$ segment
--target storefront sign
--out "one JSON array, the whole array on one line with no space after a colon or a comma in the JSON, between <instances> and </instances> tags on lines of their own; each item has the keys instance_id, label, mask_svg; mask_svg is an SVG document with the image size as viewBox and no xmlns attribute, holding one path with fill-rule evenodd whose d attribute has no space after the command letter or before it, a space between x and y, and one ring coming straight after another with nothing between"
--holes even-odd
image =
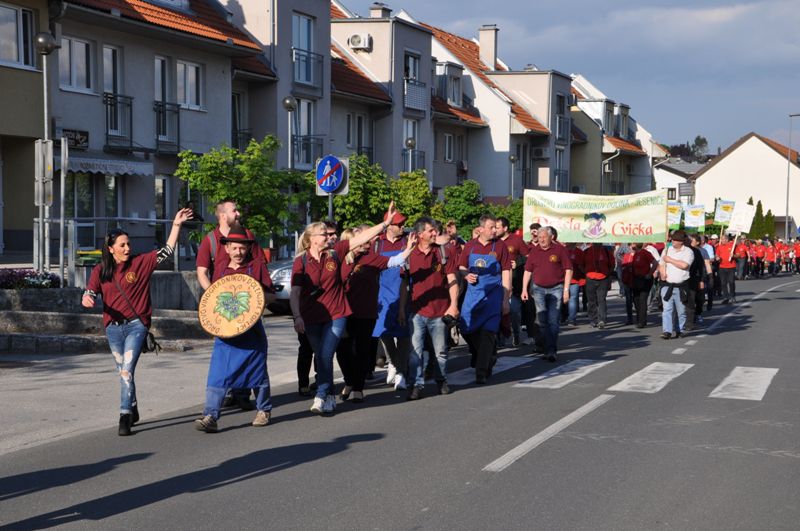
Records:
<instances>
[{"instance_id":1,"label":"storefront sign","mask_svg":"<svg viewBox=\"0 0 800 531\"><path fill-rule=\"evenodd\" d=\"M69 148L72 149L85 150L89 148L89 131L84 131L68 129L62 129L63 136L67 138Z\"/></svg>"}]
</instances>

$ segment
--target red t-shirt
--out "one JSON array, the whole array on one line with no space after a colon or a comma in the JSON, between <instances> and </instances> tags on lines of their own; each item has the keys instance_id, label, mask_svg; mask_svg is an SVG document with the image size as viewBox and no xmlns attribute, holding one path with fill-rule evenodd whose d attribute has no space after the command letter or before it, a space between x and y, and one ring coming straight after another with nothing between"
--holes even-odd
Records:
<instances>
[{"instance_id":1,"label":"red t-shirt","mask_svg":"<svg viewBox=\"0 0 800 531\"><path fill-rule=\"evenodd\" d=\"M462 252L460 253L458 266L469 269L469 258L471 254L489 254L494 253L496 259L500 264L502 271L511 270L511 261L508 253L508 249L504 242L496 240L490 241L485 245L481 244L480 240L477 238L466 243Z\"/></svg>"},{"instance_id":2,"label":"red t-shirt","mask_svg":"<svg viewBox=\"0 0 800 531\"><path fill-rule=\"evenodd\" d=\"M766 261L771 262L775 262L775 261L777 257L777 252L774 246L768 246L765 251L765 257Z\"/></svg>"},{"instance_id":3,"label":"red t-shirt","mask_svg":"<svg viewBox=\"0 0 800 531\"><path fill-rule=\"evenodd\" d=\"M717 255L720 259L720 268L729 269L737 267L735 261L731 260L732 251L733 247L733 242L729 242L724 244L720 243L717 247Z\"/></svg>"},{"instance_id":4,"label":"red t-shirt","mask_svg":"<svg viewBox=\"0 0 800 531\"><path fill-rule=\"evenodd\" d=\"M584 250L582 258L582 265L587 278L597 280L604 279L615 269L616 263L612 250L602 246L593 245Z\"/></svg>"},{"instance_id":5,"label":"red t-shirt","mask_svg":"<svg viewBox=\"0 0 800 531\"><path fill-rule=\"evenodd\" d=\"M746 258L748 253L748 249L747 245L743 243L740 243L736 245L735 250L735 254L737 258Z\"/></svg>"},{"instance_id":6,"label":"red t-shirt","mask_svg":"<svg viewBox=\"0 0 800 531\"><path fill-rule=\"evenodd\" d=\"M303 321L307 324L322 324L340 318L349 316L352 312L345 293L341 277L340 265L350 248L350 240L344 240L336 243L334 247L336 257L331 256L330 250L323 251L318 261L307 252L303 255L296 257L293 264L291 287L300 286L302 289L300 297L300 311ZM310 296L318 287L324 290L322 294L317 297ZM303 259L305 255L305 266Z\"/></svg>"},{"instance_id":7,"label":"red t-shirt","mask_svg":"<svg viewBox=\"0 0 800 531\"><path fill-rule=\"evenodd\" d=\"M444 316L450 304L450 298L447 278L447 274L457 274L458 266L456 259L448 254L449 249L445 250L446 264L442 264L441 253L437 245L432 245L426 254L418 246L413 249L407 260L408 264L403 273L409 281L410 287L410 309L412 313L417 313L427 318L436 318Z\"/></svg>"},{"instance_id":8,"label":"red t-shirt","mask_svg":"<svg viewBox=\"0 0 800 531\"><path fill-rule=\"evenodd\" d=\"M525 269L533 274L533 283L538 286L547 288L552 287L564 282L565 272L572 269L572 264L569 257L569 253L566 247L553 243L546 251L539 246L531 250L528 256Z\"/></svg>"},{"instance_id":9,"label":"red t-shirt","mask_svg":"<svg viewBox=\"0 0 800 531\"><path fill-rule=\"evenodd\" d=\"M528 246L520 236L512 233L507 238L499 240L505 244L507 248L510 260L516 262L519 256L527 256L529 250Z\"/></svg>"},{"instance_id":10,"label":"red t-shirt","mask_svg":"<svg viewBox=\"0 0 800 531\"><path fill-rule=\"evenodd\" d=\"M800 243L796 243L793 245L795 253L795 257L800 257Z\"/></svg>"},{"instance_id":11,"label":"red t-shirt","mask_svg":"<svg viewBox=\"0 0 800 531\"><path fill-rule=\"evenodd\" d=\"M755 245L754 251L755 250L756 257L760 258L764 258L766 253L766 248L763 244L761 245Z\"/></svg>"},{"instance_id":12,"label":"red t-shirt","mask_svg":"<svg viewBox=\"0 0 800 531\"><path fill-rule=\"evenodd\" d=\"M210 270L212 282L218 280L227 266L230 260L228 255L220 241L223 236L217 225L211 233L216 243L216 249L215 256L212 258L212 247L208 235L204 236L197 253L196 260L196 267L204 267ZM264 261L264 253L256 241L251 246L251 255L254 261ZM249 238L253 238L253 233L247 229L244 230Z\"/></svg>"},{"instance_id":13,"label":"red t-shirt","mask_svg":"<svg viewBox=\"0 0 800 531\"><path fill-rule=\"evenodd\" d=\"M229 263L224 270L220 272L220 277L236 274L244 274L253 278L259 282L266 291L273 291L273 284L265 261L252 259L236 269L231 268Z\"/></svg>"},{"instance_id":14,"label":"red t-shirt","mask_svg":"<svg viewBox=\"0 0 800 531\"><path fill-rule=\"evenodd\" d=\"M378 314L377 307L377 302L379 287L379 277L382 270L386 269L390 257L380 255L371 251L357 256L352 264L342 263L341 270L342 278L345 283L346 296L352 310L352 316L361 319L376 319Z\"/></svg>"},{"instance_id":15,"label":"red t-shirt","mask_svg":"<svg viewBox=\"0 0 800 531\"><path fill-rule=\"evenodd\" d=\"M584 251L576 246L572 248L567 248L568 254L573 267L573 275L571 284L581 284L580 280L585 280L585 273L582 264Z\"/></svg>"},{"instance_id":16,"label":"red t-shirt","mask_svg":"<svg viewBox=\"0 0 800 531\"><path fill-rule=\"evenodd\" d=\"M113 321L132 320L140 317L143 323L147 328L151 325L152 307L150 292L150 279L157 265L157 251L150 252L131 257L127 262L117 264L113 276L117 284L113 280L109 282L101 282L100 275L102 264L98 264L92 271L87 288L93 292L102 295L103 303L103 316L104 326L108 326ZM129 305L117 287L118 283L130 302Z\"/></svg>"}]
</instances>

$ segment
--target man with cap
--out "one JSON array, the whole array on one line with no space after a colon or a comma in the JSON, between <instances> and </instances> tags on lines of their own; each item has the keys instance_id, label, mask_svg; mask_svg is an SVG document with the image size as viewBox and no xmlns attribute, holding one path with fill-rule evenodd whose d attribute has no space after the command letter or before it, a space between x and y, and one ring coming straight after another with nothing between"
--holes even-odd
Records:
<instances>
[{"instance_id":1,"label":"man with cap","mask_svg":"<svg viewBox=\"0 0 800 531\"><path fill-rule=\"evenodd\" d=\"M694 254L690 247L685 246L686 234L683 230L675 230L671 236L671 244L662 253L659 265L659 275L662 281L660 290L663 305L662 320L662 339L671 339L674 332L674 337L679 337L686 326L686 305L688 301L688 283L690 276L690 268L694 260ZM673 321L677 315L677 329Z\"/></svg>"},{"instance_id":2,"label":"man with cap","mask_svg":"<svg viewBox=\"0 0 800 531\"><path fill-rule=\"evenodd\" d=\"M408 327L399 323L400 295L402 279L399 267L385 270L380 273L378 297L378 315L372 336L379 338L389 361L386 383L394 386L395 390L406 390L409 365L409 358L411 343ZM403 252L407 244L406 239L403 234L403 227L408 218L395 210L390 219L384 214L384 222L388 224L386 231L375 243L373 251L384 256L391 257Z\"/></svg>"},{"instance_id":3,"label":"man with cap","mask_svg":"<svg viewBox=\"0 0 800 531\"><path fill-rule=\"evenodd\" d=\"M210 362L206 391L206 402L202 417L194 421L196 430L212 433L217 431L217 424L226 391L230 389L256 389L256 416L252 423L253 426L265 426L269 423L272 407L270 396L270 385L267 370L267 338L260 318L251 329L238 336L224 339L219 337L215 339ZM229 258L223 270L217 269L216 275L220 278L234 274L245 274L257 280L265 291L273 290L272 282L264 260L255 260L251 255L255 239L237 224L229 228L228 234L221 238L220 242L224 247L223 251Z\"/></svg>"}]
</instances>

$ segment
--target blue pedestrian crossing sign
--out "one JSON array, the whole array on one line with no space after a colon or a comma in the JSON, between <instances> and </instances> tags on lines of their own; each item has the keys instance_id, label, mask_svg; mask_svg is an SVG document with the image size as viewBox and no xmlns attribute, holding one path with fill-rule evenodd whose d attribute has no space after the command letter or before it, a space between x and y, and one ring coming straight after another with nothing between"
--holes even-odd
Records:
<instances>
[{"instance_id":1,"label":"blue pedestrian crossing sign","mask_svg":"<svg viewBox=\"0 0 800 531\"><path fill-rule=\"evenodd\" d=\"M338 158L332 155L328 155L318 161L316 167L316 178L318 195L339 194L347 194L347 189L346 182L348 165L346 160Z\"/></svg>"}]
</instances>

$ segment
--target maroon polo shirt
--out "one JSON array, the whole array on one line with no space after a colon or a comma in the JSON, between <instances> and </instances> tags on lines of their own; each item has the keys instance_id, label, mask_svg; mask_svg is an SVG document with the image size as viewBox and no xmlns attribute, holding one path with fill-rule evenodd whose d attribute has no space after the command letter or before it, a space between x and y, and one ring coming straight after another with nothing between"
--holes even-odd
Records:
<instances>
[{"instance_id":1,"label":"maroon polo shirt","mask_svg":"<svg viewBox=\"0 0 800 531\"><path fill-rule=\"evenodd\" d=\"M511 261L517 262L520 255L521 256L527 256L529 249L528 244L518 235L512 233L506 238L501 240L507 247L509 255Z\"/></svg>"},{"instance_id":2,"label":"maroon polo shirt","mask_svg":"<svg viewBox=\"0 0 800 531\"><path fill-rule=\"evenodd\" d=\"M587 278L597 280L601 280L607 277L615 269L616 263L612 250L602 246L591 245L590 247L584 250L582 265Z\"/></svg>"},{"instance_id":3,"label":"maroon polo shirt","mask_svg":"<svg viewBox=\"0 0 800 531\"><path fill-rule=\"evenodd\" d=\"M385 234L382 234L380 238L372 245L371 251L378 253L378 254L386 252L401 251L405 250L407 243L406 237L402 236L393 242L389 241Z\"/></svg>"},{"instance_id":4,"label":"maroon polo shirt","mask_svg":"<svg viewBox=\"0 0 800 531\"><path fill-rule=\"evenodd\" d=\"M407 265L403 273L409 281L411 290L410 297L410 311L428 318L434 318L443 317L450 305L450 298L448 286L447 274L457 274L458 266L456 258L451 256L449 247L445 249L446 264L442 264L442 254L438 245L433 244L425 254L418 246L414 248L408 258Z\"/></svg>"},{"instance_id":5,"label":"maroon polo shirt","mask_svg":"<svg viewBox=\"0 0 800 531\"><path fill-rule=\"evenodd\" d=\"M102 295L103 303L103 318L104 326L108 326L113 321L133 320L139 317L145 326L149 327L151 323L152 309L150 294L150 282L151 276L157 265L157 251L150 252L131 257L127 262L117 264L113 276L117 282L101 282L100 275L102 264L98 264L92 271L87 288L93 292ZM117 287L117 283L130 301L130 305Z\"/></svg>"},{"instance_id":6,"label":"maroon polo shirt","mask_svg":"<svg viewBox=\"0 0 800 531\"><path fill-rule=\"evenodd\" d=\"M569 250L563 246L553 242L546 251L539 246L532 249L528 256L525 267L526 271L532 272L533 278L533 282L538 286L547 288L555 286L564 282L566 270L572 269L572 264L569 257Z\"/></svg>"},{"instance_id":7,"label":"maroon polo shirt","mask_svg":"<svg viewBox=\"0 0 800 531\"><path fill-rule=\"evenodd\" d=\"M576 246L572 248L567 248L568 255L573 268L573 272L572 283L577 283L581 280L585 279L585 273L582 266L583 256L584 251Z\"/></svg>"},{"instance_id":8,"label":"maroon polo shirt","mask_svg":"<svg viewBox=\"0 0 800 531\"><path fill-rule=\"evenodd\" d=\"M381 271L387 268L389 257L383 256L373 252L369 252L357 256L352 264L342 263L342 278L345 282L346 296L353 313L353 317L363 319L376 319L378 314L377 307L377 302L379 287L379 278Z\"/></svg>"},{"instance_id":9,"label":"maroon polo shirt","mask_svg":"<svg viewBox=\"0 0 800 531\"><path fill-rule=\"evenodd\" d=\"M502 272L511 269L511 261L509 256L508 249L504 242L500 240L496 241L491 241L484 245L480 244L480 239L476 238L466 243L459 257L459 266L469 270L469 258L471 254L489 254L494 252L497 260L500 262Z\"/></svg>"},{"instance_id":10,"label":"maroon polo shirt","mask_svg":"<svg viewBox=\"0 0 800 531\"><path fill-rule=\"evenodd\" d=\"M328 250L322 252L320 260L316 260L307 252L295 258L293 265L291 287L298 286L302 288L300 298L300 311L303 321L307 324L320 324L348 316L352 313L344 291L341 275L340 266L350 248L350 240L344 240L336 243L334 247L336 258L332 257ZM318 298L312 298L311 294L317 287L321 287L324 291ZM305 255L305 267L302 261Z\"/></svg>"},{"instance_id":11,"label":"maroon polo shirt","mask_svg":"<svg viewBox=\"0 0 800 531\"><path fill-rule=\"evenodd\" d=\"M244 274L250 276L259 282L266 291L273 291L273 285L266 263L263 261L250 260L237 269L232 268L229 261L227 268L220 272L220 277L236 274Z\"/></svg>"},{"instance_id":12,"label":"maroon polo shirt","mask_svg":"<svg viewBox=\"0 0 800 531\"><path fill-rule=\"evenodd\" d=\"M219 279L227 266L230 260L228 255L220 241L223 236L218 225L217 225L211 233L216 242L216 254L212 259L212 247L208 235L204 236L197 253L196 260L196 267L205 267L211 271L211 281L213 282ZM257 242L254 242L251 247L251 255L255 261L263 261L263 252ZM245 229L247 236L252 239L255 237L250 230Z\"/></svg>"}]
</instances>

